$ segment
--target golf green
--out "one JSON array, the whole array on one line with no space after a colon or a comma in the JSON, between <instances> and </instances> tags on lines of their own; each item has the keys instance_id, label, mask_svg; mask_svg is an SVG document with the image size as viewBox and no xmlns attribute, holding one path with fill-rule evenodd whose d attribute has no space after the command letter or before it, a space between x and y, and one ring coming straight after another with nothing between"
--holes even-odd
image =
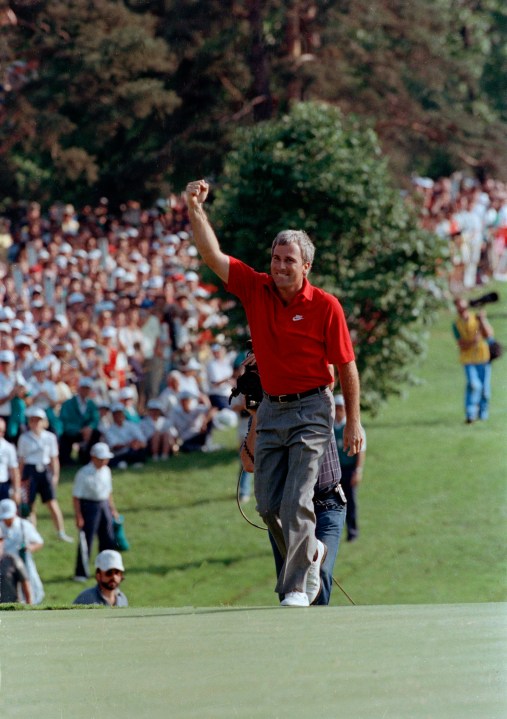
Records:
<instances>
[{"instance_id":1,"label":"golf green","mask_svg":"<svg viewBox=\"0 0 507 719\"><path fill-rule=\"evenodd\" d=\"M159 719L213 718L272 719L503 719L507 716L506 641L507 604L428 605L292 609L273 608L93 609L0 612L1 700L1 718L70 719L110 717Z\"/></svg>"}]
</instances>

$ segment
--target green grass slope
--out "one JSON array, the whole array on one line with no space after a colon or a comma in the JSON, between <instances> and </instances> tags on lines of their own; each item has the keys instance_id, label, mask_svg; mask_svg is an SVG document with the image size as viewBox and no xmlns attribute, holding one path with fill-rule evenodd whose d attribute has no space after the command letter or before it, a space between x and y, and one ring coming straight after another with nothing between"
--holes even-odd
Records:
<instances>
[{"instance_id":1,"label":"green grass slope","mask_svg":"<svg viewBox=\"0 0 507 719\"><path fill-rule=\"evenodd\" d=\"M377 417L363 417L368 439L366 468L359 496L360 538L353 544L342 543L335 576L358 605L417 603L495 602L506 599L506 570L504 552L506 497L507 357L503 357L494 363L490 421L465 426L463 407L464 378L450 329L452 314L444 310L431 335L428 355L418 371L422 383L407 390L405 396L391 400ZM240 606L275 605L274 569L266 533L248 525L240 515L235 500L238 463L234 430L216 436L225 448L215 453L176 457L163 464L149 464L142 470L113 473L116 504L125 517L125 528L132 549L124 555L127 578L123 587L133 607ZM46 510L39 505L39 528L47 543L36 559L46 590L45 606L68 606L82 587L72 581L76 547L58 542ZM507 301L487 307L498 338L507 345ZM69 531L74 528L71 507L72 474L65 473L58 493ZM348 604L347 598L335 587L331 604ZM253 501L246 508L251 519L257 521ZM507 288L498 286L499 293L507 295Z\"/></svg>"}]
</instances>

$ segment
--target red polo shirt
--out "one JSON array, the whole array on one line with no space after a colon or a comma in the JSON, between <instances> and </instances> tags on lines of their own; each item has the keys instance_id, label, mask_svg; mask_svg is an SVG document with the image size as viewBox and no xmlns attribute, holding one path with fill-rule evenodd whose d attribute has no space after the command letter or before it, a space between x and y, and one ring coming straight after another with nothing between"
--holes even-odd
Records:
<instances>
[{"instance_id":1,"label":"red polo shirt","mask_svg":"<svg viewBox=\"0 0 507 719\"><path fill-rule=\"evenodd\" d=\"M246 313L263 388L267 393L276 395L296 393L331 383L333 378L328 368L328 364L341 365L355 360L353 348L342 307L336 298L328 293L311 285L306 279L300 292L288 305L284 305L269 274L257 272L236 258L230 257L229 281L225 288L241 300Z\"/></svg>"}]
</instances>

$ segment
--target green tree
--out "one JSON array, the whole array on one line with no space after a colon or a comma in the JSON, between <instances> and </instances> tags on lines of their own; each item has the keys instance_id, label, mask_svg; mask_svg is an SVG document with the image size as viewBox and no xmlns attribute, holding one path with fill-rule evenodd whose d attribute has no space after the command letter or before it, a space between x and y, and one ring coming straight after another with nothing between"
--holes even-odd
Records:
<instances>
[{"instance_id":1,"label":"green tree","mask_svg":"<svg viewBox=\"0 0 507 719\"><path fill-rule=\"evenodd\" d=\"M434 280L445 250L438 238L421 230L415 217L393 185L375 133L352 119L346 120L337 109L314 103L300 103L279 120L265 123L240 133L235 149L227 157L223 180L212 206L212 214L223 249L262 271L269 267L269 251L273 237L282 229L293 228L305 229L315 242L317 251L311 275L313 283L336 295L343 304L355 344L363 388L363 406L374 411L389 395L400 393L404 384L413 380L414 359L425 351L425 329L432 319L441 295Z\"/></svg>"},{"instance_id":2,"label":"green tree","mask_svg":"<svg viewBox=\"0 0 507 719\"><path fill-rule=\"evenodd\" d=\"M170 161L164 135L167 119L178 104L176 95L165 87L166 78L175 69L174 60L166 43L155 36L155 19L149 14L137 15L115 0L92 2L88 0L50 0L19 12L19 23L6 31L12 55L36 65L36 70L22 87L7 94L0 124L0 153L9 155L19 191L40 198L55 197L87 200L91 194L105 194L113 200L140 196L161 184Z\"/></svg>"}]
</instances>

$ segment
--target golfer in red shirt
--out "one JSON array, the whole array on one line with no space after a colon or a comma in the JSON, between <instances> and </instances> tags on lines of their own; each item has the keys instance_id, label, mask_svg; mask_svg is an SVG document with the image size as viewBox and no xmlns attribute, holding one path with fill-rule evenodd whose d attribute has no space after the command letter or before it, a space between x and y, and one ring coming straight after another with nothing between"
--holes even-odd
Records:
<instances>
[{"instance_id":1,"label":"golfer in red shirt","mask_svg":"<svg viewBox=\"0 0 507 719\"><path fill-rule=\"evenodd\" d=\"M279 233L273 242L270 275L257 272L237 259L223 253L203 207L210 187L204 180L188 183L187 200L194 241L203 260L224 282L228 290L239 297L246 312L265 398L257 411L257 433L255 459L255 492L258 511L273 535L285 560L275 591L285 595L283 606L307 606L317 600L320 590L320 566L326 554L326 547L315 537L314 490L321 462L333 431L334 407L332 388L334 381L332 365L337 367L346 406L347 422L344 432L344 447L352 454L359 452L362 444L359 404L359 380L352 345L341 305L335 297L311 285L307 279L316 249L304 231L287 230Z\"/></svg>"}]
</instances>

